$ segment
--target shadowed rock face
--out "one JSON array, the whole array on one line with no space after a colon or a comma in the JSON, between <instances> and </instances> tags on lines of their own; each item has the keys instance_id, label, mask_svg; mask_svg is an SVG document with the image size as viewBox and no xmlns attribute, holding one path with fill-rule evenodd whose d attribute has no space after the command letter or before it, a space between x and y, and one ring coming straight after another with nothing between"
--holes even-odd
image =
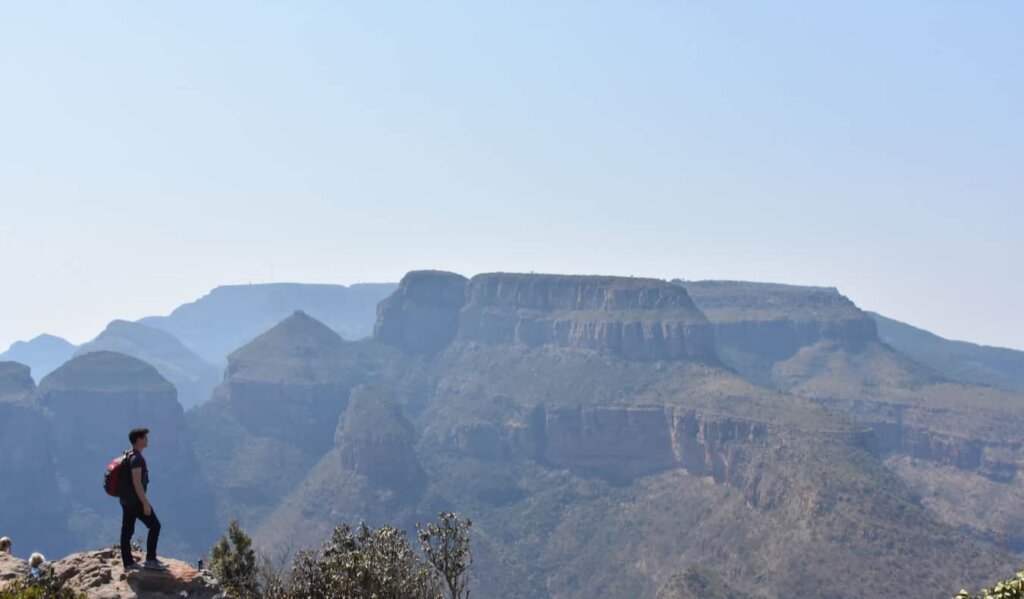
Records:
<instances>
[{"instance_id":1,"label":"shadowed rock face","mask_svg":"<svg viewBox=\"0 0 1024 599\"><path fill-rule=\"evenodd\" d=\"M17 401L26 398L35 390L36 385L31 376L29 367L16 362L0 362L0 402L9 401Z\"/></svg>"},{"instance_id":2,"label":"shadowed rock face","mask_svg":"<svg viewBox=\"0 0 1024 599\"><path fill-rule=\"evenodd\" d=\"M45 551L65 551L75 543L65 525L67 516L60 494L50 446L50 433L48 423L42 409L27 402L0 402L0 482L0 525L0 536L10 536L18 543L19 538L31 542L31 547L15 547L19 553L36 550Z\"/></svg>"},{"instance_id":3,"label":"shadowed rock face","mask_svg":"<svg viewBox=\"0 0 1024 599\"><path fill-rule=\"evenodd\" d=\"M112 500L99 491L99 476L102 466L129 446L128 432L135 427L150 427L150 447L145 451L153 483L150 494L156 509L170 521L176 521L177 532L187 539L206 539L214 534L210 496L198 474L195 458L185 439L183 410L176 399L175 388L151 366L137 359L118 353L102 351L76 357L46 377L39 385L38 403L48 411L55 469L68 484L67 499L79 510L107 513Z\"/></svg>"},{"instance_id":4,"label":"shadowed rock face","mask_svg":"<svg viewBox=\"0 0 1024 599\"><path fill-rule=\"evenodd\" d=\"M453 273L437 271L418 271L408 273L402 280L397 291L379 304L373 338L383 342L417 352L432 352L442 349L451 343L457 332L459 312L465 301L466 278Z\"/></svg>"},{"instance_id":5,"label":"shadowed rock face","mask_svg":"<svg viewBox=\"0 0 1024 599\"><path fill-rule=\"evenodd\" d=\"M408 492L421 488L426 478L419 465L414 449L414 432L412 426L402 413L398 405L385 389L361 386L352 390L347 408L338 425L336 436L342 467L362 474L375 484Z\"/></svg>"},{"instance_id":6,"label":"shadowed rock face","mask_svg":"<svg viewBox=\"0 0 1024 599\"><path fill-rule=\"evenodd\" d=\"M468 281L453 273L420 272L407 275L397 293L380 305L375 335L378 340L413 351L435 351L445 348L455 339L466 342L513 343L534 347L549 345L606 352L637 360L664 360L687 359L715 361L714 343L710 326L682 288L663 281L615 277L544 275L498 273L479 275Z\"/></svg>"}]
</instances>

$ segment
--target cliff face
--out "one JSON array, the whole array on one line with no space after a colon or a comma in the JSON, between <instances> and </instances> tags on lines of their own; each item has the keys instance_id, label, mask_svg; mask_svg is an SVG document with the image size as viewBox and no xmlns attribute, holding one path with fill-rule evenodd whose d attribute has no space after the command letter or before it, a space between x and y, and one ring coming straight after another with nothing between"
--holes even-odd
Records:
<instances>
[{"instance_id":1,"label":"cliff face","mask_svg":"<svg viewBox=\"0 0 1024 599\"><path fill-rule=\"evenodd\" d=\"M38 402L49 414L49 429L55 469L68 486L66 498L77 512L101 514L109 510L111 499L99 491L99 472L106 463L129 447L128 430L144 426L150 428L150 447L145 451L154 483L150 490L154 503L168 519L177 521L177 532L188 539L206 539L214 529L209 492L198 475L195 457L185 438L183 411L177 400L174 387L151 366L128 356L112 352L95 352L74 358L45 378L38 388ZM99 543L101 530L83 531L88 541Z\"/></svg>"},{"instance_id":2,"label":"cliff face","mask_svg":"<svg viewBox=\"0 0 1024 599\"><path fill-rule=\"evenodd\" d=\"M682 288L659 280L615 277L543 275L498 273L478 275L467 281L450 273L421 272L408 275L403 281L398 292L379 306L375 339L414 351L438 351L457 339L465 342L512 343L533 347L548 345L606 352L635 360L716 360L711 327Z\"/></svg>"},{"instance_id":3,"label":"cliff face","mask_svg":"<svg viewBox=\"0 0 1024 599\"><path fill-rule=\"evenodd\" d=\"M32 394L36 386L31 376L29 367L16 362L0 362L0 402L10 402L22 400Z\"/></svg>"},{"instance_id":4,"label":"cliff face","mask_svg":"<svg viewBox=\"0 0 1024 599\"><path fill-rule=\"evenodd\" d=\"M466 278L458 274L436 271L418 271L408 273L400 282L398 290L378 305L373 337L379 341L417 352L432 352L445 348L455 337L458 325L458 314L465 301Z\"/></svg>"},{"instance_id":5,"label":"cliff face","mask_svg":"<svg viewBox=\"0 0 1024 599\"><path fill-rule=\"evenodd\" d=\"M43 551L66 550L73 542L66 527L66 510L59 491L57 475L53 468L54 461L50 446L50 430L43 410L29 402L0 402L0 480L7 481L0 485L0 524L0 536L32 539L33 547ZM48 523L44 528L38 525L42 522Z\"/></svg>"},{"instance_id":6,"label":"cliff face","mask_svg":"<svg viewBox=\"0 0 1024 599\"><path fill-rule=\"evenodd\" d=\"M680 282L713 325L717 342L722 347L772 362L791 357L803 347L827 340L847 349L856 350L877 339L877 328L874 320L834 288L808 287L775 284L723 281Z\"/></svg>"},{"instance_id":7,"label":"cliff face","mask_svg":"<svg viewBox=\"0 0 1024 599\"><path fill-rule=\"evenodd\" d=\"M400 408L386 389L362 386L352 389L348 406L338 424L336 438L342 468L355 471L363 475L374 484L407 492L414 492L421 488L425 481L425 475L420 466L414 450L414 432L412 426L402 413Z\"/></svg>"}]
</instances>

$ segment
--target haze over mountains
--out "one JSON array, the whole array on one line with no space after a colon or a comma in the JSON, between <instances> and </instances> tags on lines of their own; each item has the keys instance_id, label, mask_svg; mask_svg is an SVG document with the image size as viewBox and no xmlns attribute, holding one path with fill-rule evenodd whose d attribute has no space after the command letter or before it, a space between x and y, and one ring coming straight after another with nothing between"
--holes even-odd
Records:
<instances>
[{"instance_id":1,"label":"haze over mountains","mask_svg":"<svg viewBox=\"0 0 1024 599\"><path fill-rule=\"evenodd\" d=\"M923 346L878 334L896 325L861 310L835 289L756 283L494 273L468 278L451 272L410 272L399 285L225 287L160 319L115 323L36 387L25 366L0 362L0 475L22 482L1 491L0 529L57 554L103 544L115 534L115 506L99 493L98 471L124 445L124 431L141 422L153 427L154 496L173 549L201 553L234 516L267 547L315 545L339 522L363 519L407 526L451 508L474 518L477 555L474 586L484 596L586 597L875 596L895 590L923 597L946 597L958 588L983 583L1014 567L1024 546L1024 490L1019 481L1024 395L1014 392L1014 368L947 370L923 358L952 343L932 337ZM181 392L204 371L212 400ZM990 352L956 345L982 365ZM966 382L989 371L985 386ZM42 533L38 521L54 523Z\"/></svg>"}]
</instances>

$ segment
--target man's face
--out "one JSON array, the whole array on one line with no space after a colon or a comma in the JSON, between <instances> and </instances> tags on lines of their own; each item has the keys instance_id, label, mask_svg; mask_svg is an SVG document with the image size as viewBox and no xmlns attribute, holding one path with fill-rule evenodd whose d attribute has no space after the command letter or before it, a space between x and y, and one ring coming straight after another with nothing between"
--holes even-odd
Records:
<instances>
[{"instance_id":1,"label":"man's face","mask_svg":"<svg viewBox=\"0 0 1024 599\"><path fill-rule=\"evenodd\" d=\"M144 449L149 446L148 445L148 433L147 435L143 437L138 440L139 448Z\"/></svg>"}]
</instances>

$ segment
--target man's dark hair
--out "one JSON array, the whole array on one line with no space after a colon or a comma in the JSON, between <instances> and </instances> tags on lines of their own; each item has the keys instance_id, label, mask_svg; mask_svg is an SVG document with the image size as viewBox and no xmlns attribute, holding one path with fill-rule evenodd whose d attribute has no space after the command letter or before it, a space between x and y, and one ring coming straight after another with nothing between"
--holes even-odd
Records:
<instances>
[{"instance_id":1,"label":"man's dark hair","mask_svg":"<svg viewBox=\"0 0 1024 599\"><path fill-rule=\"evenodd\" d=\"M128 436L131 444L134 445L137 440L147 436L149 432L149 428L136 428L131 430Z\"/></svg>"}]
</instances>

